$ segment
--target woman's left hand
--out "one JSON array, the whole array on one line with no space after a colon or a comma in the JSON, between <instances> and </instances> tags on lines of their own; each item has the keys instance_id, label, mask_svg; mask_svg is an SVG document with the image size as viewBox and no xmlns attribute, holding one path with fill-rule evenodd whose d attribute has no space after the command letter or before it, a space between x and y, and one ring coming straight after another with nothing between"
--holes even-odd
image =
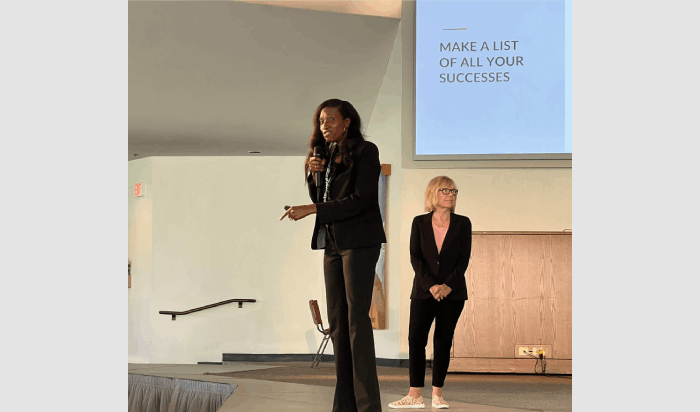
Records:
<instances>
[{"instance_id":1,"label":"woman's left hand","mask_svg":"<svg viewBox=\"0 0 700 412\"><path fill-rule=\"evenodd\" d=\"M294 221L302 219L308 216L317 212L316 208L316 204L310 204L308 205L294 206L290 208L281 216L280 220L284 219L285 217L289 217L289 219Z\"/></svg>"},{"instance_id":2,"label":"woman's left hand","mask_svg":"<svg viewBox=\"0 0 700 412\"><path fill-rule=\"evenodd\" d=\"M450 294L452 290L448 285L442 284L443 285L438 285L435 295L435 299L439 301L440 301Z\"/></svg>"}]
</instances>

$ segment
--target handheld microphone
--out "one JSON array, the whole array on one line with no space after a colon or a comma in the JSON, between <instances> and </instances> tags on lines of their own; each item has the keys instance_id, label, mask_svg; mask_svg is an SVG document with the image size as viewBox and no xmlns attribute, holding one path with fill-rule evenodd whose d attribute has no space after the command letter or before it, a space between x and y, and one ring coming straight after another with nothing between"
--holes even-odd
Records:
<instances>
[{"instance_id":1,"label":"handheld microphone","mask_svg":"<svg viewBox=\"0 0 700 412\"><path fill-rule=\"evenodd\" d=\"M314 181L317 188L317 201L320 202L321 200L321 192L322 172L318 171L319 172L314 172ZM325 155L325 148L322 146L317 146L313 148L313 157L317 159L322 159Z\"/></svg>"},{"instance_id":2,"label":"handheld microphone","mask_svg":"<svg viewBox=\"0 0 700 412\"><path fill-rule=\"evenodd\" d=\"M325 154L325 148L322 146L316 146L313 150L313 157L317 159L321 159L322 160ZM323 173L319 171L318 172L314 172L314 181L316 186L319 187L321 186L322 178L321 174Z\"/></svg>"}]
</instances>

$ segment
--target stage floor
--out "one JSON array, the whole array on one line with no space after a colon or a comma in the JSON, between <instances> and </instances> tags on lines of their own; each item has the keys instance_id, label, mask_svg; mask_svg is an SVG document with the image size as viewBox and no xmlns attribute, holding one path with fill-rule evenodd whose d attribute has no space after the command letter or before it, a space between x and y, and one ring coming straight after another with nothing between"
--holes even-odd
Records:
<instances>
[{"instance_id":1,"label":"stage floor","mask_svg":"<svg viewBox=\"0 0 700 412\"><path fill-rule=\"evenodd\" d=\"M328 376L329 372L333 373L333 364L321 363L320 369L310 369L310 363L291 362L287 363L249 363L237 362L224 365L196 364L181 365L165 364L128 364L129 374L135 374L231 384L237 385L236 389L219 410L221 412L246 411L292 411L327 412L331 410L334 392L332 385L293 383L284 378L287 382L263 379L259 378L268 376L273 380L274 369L279 367L280 374L290 367L297 367L299 371L308 370L304 375ZM449 402L451 411L490 412L539 411L571 411L571 386L570 379L552 377L550 381L563 387L563 394L558 394L559 399L555 400L547 383L542 383L550 377L544 376L461 375L454 377L449 373L445 388L445 399ZM393 411L388 404L405 396L409 387L405 384L398 385L386 385L386 375L391 374L408 375L408 368L390 368L385 371L381 366L378 370L380 377L382 411ZM471 387L484 385L486 381L496 383L489 396L482 390L474 394L475 404L456 401L448 394L465 391L464 385ZM519 391L531 398L549 398L555 402L551 409L543 405L530 403L524 397L520 403L517 398ZM426 404L426 410L431 409L430 396L429 375L423 393ZM490 400L491 405L479 404L478 400ZM257 378L241 377L246 375L244 371ZM459 377L467 377L470 383L466 383ZM266 372L266 374L254 373L255 371ZM399 389L406 385L405 392ZM235 376L223 376L219 374L233 375ZM504 407L509 404L516 407ZM566 396L568 386L568 403ZM304 381L300 374L300 381Z\"/></svg>"}]
</instances>

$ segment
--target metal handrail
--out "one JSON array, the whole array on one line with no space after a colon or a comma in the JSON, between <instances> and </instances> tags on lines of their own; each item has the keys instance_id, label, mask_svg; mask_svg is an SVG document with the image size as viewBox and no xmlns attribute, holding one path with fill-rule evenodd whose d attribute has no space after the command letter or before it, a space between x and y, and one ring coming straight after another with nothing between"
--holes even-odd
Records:
<instances>
[{"instance_id":1,"label":"metal handrail","mask_svg":"<svg viewBox=\"0 0 700 412\"><path fill-rule=\"evenodd\" d=\"M172 315L172 321L176 320L176 315L184 315L202 310L207 309L234 302L238 302L239 306L237 307L242 308L244 302L247 303L253 303L257 301L254 299L231 299L229 300L223 301L216 303L180 312L172 311L159 311L159 314L166 314Z\"/></svg>"}]
</instances>

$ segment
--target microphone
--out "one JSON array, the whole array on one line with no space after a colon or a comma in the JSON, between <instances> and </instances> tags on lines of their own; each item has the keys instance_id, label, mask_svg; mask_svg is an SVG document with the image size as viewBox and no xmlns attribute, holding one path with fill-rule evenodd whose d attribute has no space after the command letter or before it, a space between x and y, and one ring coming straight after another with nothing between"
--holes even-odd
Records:
<instances>
[{"instance_id":1,"label":"microphone","mask_svg":"<svg viewBox=\"0 0 700 412\"><path fill-rule=\"evenodd\" d=\"M313 157L317 159L322 159L325 155L325 148L322 146L316 146L313 150ZM322 175L321 177L322 172L318 171L319 172L314 172L314 181L316 186L318 187L321 185L322 179Z\"/></svg>"},{"instance_id":2,"label":"microphone","mask_svg":"<svg viewBox=\"0 0 700 412\"><path fill-rule=\"evenodd\" d=\"M317 201L320 202L321 200L321 192L322 172L318 171L319 172L314 172L314 181L317 188ZM313 148L313 157L317 159L322 159L325 155L325 148L322 146L317 146Z\"/></svg>"}]
</instances>

